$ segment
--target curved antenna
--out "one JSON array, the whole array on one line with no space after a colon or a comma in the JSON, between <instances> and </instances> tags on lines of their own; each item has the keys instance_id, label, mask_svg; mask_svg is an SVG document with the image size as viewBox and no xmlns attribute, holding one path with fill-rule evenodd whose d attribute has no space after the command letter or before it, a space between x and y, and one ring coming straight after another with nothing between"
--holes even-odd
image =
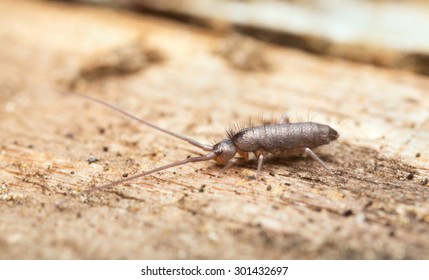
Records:
<instances>
[{"instance_id":1,"label":"curved antenna","mask_svg":"<svg viewBox=\"0 0 429 280\"><path fill-rule=\"evenodd\" d=\"M81 194L88 194L97 191L106 189L141 177L167 169L178 166L193 162L207 161L212 159L217 155L214 153L210 153L203 156L198 157L194 157L188 158L184 160L169 164L149 170L139 174L123 179L111 182L107 184L96 187L85 191L80 194L72 194L70 197L60 201L55 202L55 207L60 208L64 204Z\"/></svg>"},{"instance_id":2,"label":"curved antenna","mask_svg":"<svg viewBox=\"0 0 429 280\"><path fill-rule=\"evenodd\" d=\"M151 127L162 132L177 138L187 142L192 145L198 147L203 150L206 151L212 151L212 147L211 145L203 144L197 141L185 136L180 135L171 131L169 131L158 126L141 119L140 119L121 109L115 106L103 101L93 97L74 92L68 92L68 93L85 98L92 101L96 102L104 106L112 109L120 113L141 123Z\"/></svg>"}]
</instances>

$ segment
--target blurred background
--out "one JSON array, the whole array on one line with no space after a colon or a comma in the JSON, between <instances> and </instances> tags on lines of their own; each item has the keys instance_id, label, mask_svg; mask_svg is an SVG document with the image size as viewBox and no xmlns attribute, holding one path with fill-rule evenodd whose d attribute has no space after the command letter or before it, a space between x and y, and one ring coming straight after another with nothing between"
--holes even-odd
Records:
<instances>
[{"instance_id":1,"label":"blurred background","mask_svg":"<svg viewBox=\"0 0 429 280\"><path fill-rule=\"evenodd\" d=\"M78 2L114 6L131 9L147 13L152 13L182 21L188 22L223 32L228 32L232 31L251 36L260 40L271 42L277 44L301 49L318 54L341 57L352 60L388 67L406 69L427 75L429 75L429 2L422 0L78 0Z\"/></svg>"}]
</instances>

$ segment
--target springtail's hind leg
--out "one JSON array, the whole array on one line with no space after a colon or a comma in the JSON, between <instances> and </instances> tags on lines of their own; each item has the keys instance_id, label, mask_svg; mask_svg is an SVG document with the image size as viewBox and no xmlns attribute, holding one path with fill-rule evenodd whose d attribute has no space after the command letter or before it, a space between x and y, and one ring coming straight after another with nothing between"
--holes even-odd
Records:
<instances>
[{"instance_id":1,"label":"springtail's hind leg","mask_svg":"<svg viewBox=\"0 0 429 280\"><path fill-rule=\"evenodd\" d=\"M323 166L328 172L333 173L331 169L310 149L309 148L305 148L305 153L309 155L315 160Z\"/></svg>"},{"instance_id":2,"label":"springtail's hind leg","mask_svg":"<svg viewBox=\"0 0 429 280\"><path fill-rule=\"evenodd\" d=\"M260 175L264 159L264 155L260 154L258 158L258 164L256 173L255 177L258 182Z\"/></svg>"},{"instance_id":3,"label":"springtail's hind leg","mask_svg":"<svg viewBox=\"0 0 429 280\"><path fill-rule=\"evenodd\" d=\"M279 124L289 124L290 122L289 116L285 113L286 114L284 114L281 116Z\"/></svg>"}]
</instances>

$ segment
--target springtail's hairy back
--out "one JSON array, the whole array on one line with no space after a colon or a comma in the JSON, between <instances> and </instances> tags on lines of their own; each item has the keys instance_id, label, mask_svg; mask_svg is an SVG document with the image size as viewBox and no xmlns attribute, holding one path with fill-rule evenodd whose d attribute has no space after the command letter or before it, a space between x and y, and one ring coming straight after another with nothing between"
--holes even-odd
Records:
<instances>
[{"instance_id":1,"label":"springtail's hairy back","mask_svg":"<svg viewBox=\"0 0 429 280\"><path fill-rule=\"evenodd\" d=\"M337 139L339 135L336 131L329 126L313 122L300 122L298 123L272 124L267 124L255 127L245 128L230 137L235 146L242 151L251 152L261 149L271 153L274 153L278 151L285 151L293 149L306 148L314 148L323 145L328 144L332 141Z\"/></svg>"}]
</instances>

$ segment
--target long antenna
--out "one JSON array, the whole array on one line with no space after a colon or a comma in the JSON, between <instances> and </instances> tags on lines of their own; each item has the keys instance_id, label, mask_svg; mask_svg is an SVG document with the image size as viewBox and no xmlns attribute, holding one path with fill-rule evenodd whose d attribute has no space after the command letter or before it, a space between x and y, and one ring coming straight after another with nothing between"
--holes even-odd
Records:
<instances>
[{"instance_id":1,"label":"long antenna","mask_svg":"<svg viewBox=\"0 0 429 280\"><path fill-rule=\"evenodd\" d=\"M103 101L93 97L74 92L68 92L68 93L85 98L98 103L114 110L141 123L172 136L185 141L192 145L200 148L205 151L212 151L212 147L211 145L203 144L197 141L185 136L180 135L171 131L169 131L158 126L141 119L140 119L121 109L115 106Z\"/></svg>"},{"instance_id":2,"label":"long antenna","mask_svg":"<svg viewBox=\"0 0 429 280\"><path fill-rule=\"evenodd\" d=\"M212 159L217 155L214 153L210 153L203 156L187 158L187 159L152 169L153 170L146 171L137 175L133 176L123 179L111 182L107 184L96 187L85 191L80 194L72 194L70 197L60 201L55 202L56 207L60 208L64 204L81 194L88 194L97 191L109 188L141 177L167 169L178 166L193 162L207 161Z\"/></svg>"}]
</instances>

